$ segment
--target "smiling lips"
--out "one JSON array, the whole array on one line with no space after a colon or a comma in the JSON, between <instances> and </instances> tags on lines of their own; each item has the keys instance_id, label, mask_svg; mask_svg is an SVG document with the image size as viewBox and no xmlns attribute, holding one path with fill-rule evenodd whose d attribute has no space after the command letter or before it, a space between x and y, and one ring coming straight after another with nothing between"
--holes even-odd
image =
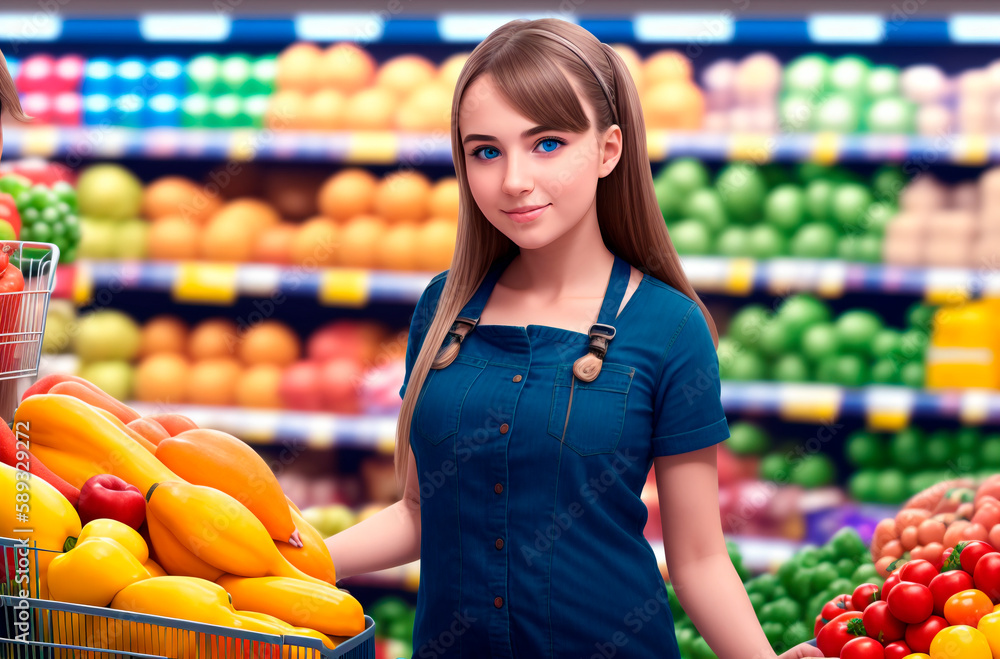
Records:
<instances>
[{"instance_id":1,"label":"smiling lips","mask_svg":"<svg viewBox=\"0 0 1000 659\"><path fill-rule=\"evenodd\" d=\"M526 223L532 221L541 215L550 204L540 206L528 206L520 207L507 211L503 211L516 223Z\"/></svg>"}]
</instances>

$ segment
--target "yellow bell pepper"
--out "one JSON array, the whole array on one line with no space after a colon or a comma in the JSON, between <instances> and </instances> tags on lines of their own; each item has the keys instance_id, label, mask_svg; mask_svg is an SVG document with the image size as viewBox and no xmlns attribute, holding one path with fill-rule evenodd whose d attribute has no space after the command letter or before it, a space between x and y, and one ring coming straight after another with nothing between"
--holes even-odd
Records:
<instances>
[{"instance_id":1,"label":"yellow bell pepper","mask_svg":"<svg viewBox=\"0 0 1000 659\"><path fill-rule=\"evenodd\" d=\"M146 563L149 559L148 547L142 535L136 530L124 523L114 519L106 518L96 518L84 525L75 544L79 545L89 538L98 537L114 539L125 548L141 563Z\"/></svg>"},{"instance_id":2,"label":"yellow bell pepper","mask_svg":"<svg viewBox=\"0 0 1000 659\"><path fill-rule=\"evenodd\" d=\"M56 557L49 567L48 578L51 598L58 601L102 607L107 606L119 591L131 584L151 576L147 569L132 553L116 540L103 537L90 537L69 551Z\"/></svg>"},{"instance_id":3,"label":"yellow bell pepper","mask_svg":"<svg viewBox=\"0 0 1000 659\"><path fill-rule=\"evenodd\" d=\"M82 529L78 514L69 501L50 484L42 479L0 462L0 501L4 502L0 507L0 536L24 541L24 548L8 553L7 565L14 565L14 574L6 575L20 588L20 596L49 598L47 574L50 563L61 553L67 550L70 539L78 537ZM11 553L15 553L16 561L10 561ZM27 547L38 546L36 562L36 551ZM17 589L10 594L19 595ZM22 559L27 559L22 565Z\"/></svg>"},{"instance_id":4,"label":"yellow bell pepper","mask_svg":"<svg viewBox=\"0 0 1000 659\"><path fill-rule=\"evenodd\" d=\"M261 627L255 630L255 624L261 622L277 630L280 635L287 635L302 636L319 640L330 649L335 649L339 644L326 635L316 630L294 626L274 616L258 612L237 610L236 612L242 620L238 621L242 628L255 631L261 631L267 633L275 633L267 631L267 627ZM309 652L305 649L289 648L285 648L285 654L297 652L302 653ZM255 623L250 625L251 619Z\"/></svg>"}]
</instances>

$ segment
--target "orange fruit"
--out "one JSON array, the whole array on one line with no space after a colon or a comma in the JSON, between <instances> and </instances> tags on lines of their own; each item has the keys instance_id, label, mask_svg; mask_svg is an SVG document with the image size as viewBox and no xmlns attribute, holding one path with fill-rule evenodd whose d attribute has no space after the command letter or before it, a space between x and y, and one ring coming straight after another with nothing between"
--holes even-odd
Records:
<instances>
[{"instance_id":1,"label":"orange fruit","mask_svg":"<svg viewBox=\"0 0 1000 659\"><path fill-rule=\"evenodd\" d=\"M306 221L299 229L291 244L291 263L311 268L318 267L327 267L336 265L340 228L333 220L320 216Z\"/></svg>"},{"instance_id":2,"label":"orange fruit","mask_svg":"<svg viewBox=\"0 0 1000 659\"><path fill-rule=\"evenodd\" d=\"M394 270L417 270L416 246L417 238L420 231L419 224L398 224L388 229L377 246L377 267Z\"/></svg>"},{"instance_id":3,"label":"orange fruit","mask_svg":"<svg viewBox=\"0 0 1000 659\"><path fill-rule=\"evenodd\" d=\"M291 245L299 230L299 226L289 223L281 223L267 228L256 237L253 243L250 259L255 262L282 264L288 264L291 260Z\"/></svg>"},{"instance_id":4,"label":"orange fruit","mask_svg":"<svg viewBox=\"0 0 1000 659\"><path fill-rule=\"evenodd\" d=\"M134 394L139 401L174 404L187 402L187 388L190 377L190 364L184 356L170 353L161 353L145 357L136 368Z\"/></svg>"},{"instance_id":5,"label":"orange fruit","mask_svg":"<svg viewBox=\"0 0 1000 659\"><path fill-rule=\"evenodd\" d=\"M430 181L422 173L413 170L393 172L382 179L375 192L375 212L390 222L416 222L425 219L428 213L428 205L431 189Z\"/></svg>"},{"instance_id":6,"label":"orange fruit","mask_svg":"<svg viewBox=\"0 0 1000 659\"><path fill-rule=\"evenodd\" d=\"M352 93L373 85L377 65L373 57L366 51L352 42L340 42L331 44L322 52L316 73L316 78L320 87L329 88L345 93Z\"/></svg>"},{"instance_id":7,"label":"orange fruit","mask_svg":"<svg viewBox=\"0 0 1000 659\"><path fill-rule=\"evenodd\" d=\"M371 213L374 209L374 197L379 181L372 173L364 169L351 167L343 169L326 180L321 187L318 194L318 206L321 214L332 219L343 221L360 214Z\"/></svg>"},{"instance_id":8,"label":"orange fruit","mask_svg":"<svg viewBox=\"0 0 1000 659\"><path fill-rule=\"evenodd\" d=\"M246 369L237 384L236 393L236 404L240 406L273 409L284 408L283 402L279 394L279 387L283 372L283 368L270 364L262 364Z\"/></svg>"},{"instance_id":9,"label":"orange fruit","mask_svg":"<svg viewBox=\"0 0 1000 659\"><path fill-rule=\"evenodd\" d=\"M667 49L659 51L647 58L643 67L644 84L651 87L662 82L673 81L691 81L692 69L690 59L679 51Z\"/></svg>"},{"instance_id":10,"label":"orange fruit","mask_svg":"<svg viewBox=\"0 0 1000 659\"><path fill-rule=\"evenodd\" d=\"M453 257L455 244L457 236L457 225L452 221L445 219L431 219L418 229L416 248L417 269L438 272L449 268Z\"/></svg>"},{"instance_id":11,"label":"orange fruit","mask_svg":"<svg viewBox=\"0 0 1000 659\"><path fill-rule=\"evenodd\" d=\"M375 81L376 86L391 90L400 95L406 95L424 84L432 81L437 75L437 70L434 64L428 59L422 56L413 54L405 54L391 58L380 66L376 74Z\"/></svg>"},{"instance_id":12,"label":"orange fruit","mask_svg":"<svg viewBox=\"0 0 1000 659\"><path fill-rule=\"evenodd\" d=\"M372 87L358 91L347 98L342 114L344 129L349 130L386 130L392 127L394 114L399 101L398 94L387 88Z\"/></svg>"},{"instance_id":13,"label":"orange fruit","mask_svg":"<svg viewBox=\"0 0 1000 659\"><path fill-rule=\"evenodd\" d=\"M229 217L211 221L202 233L200 241L199 254L204 260L242 263L250 260L254 243L258 234L244 223L235 218Z\"/></svg>"},{"instance_id":14,"label":"orange fruit","mask_svg":"<svg viewBox=\"0 0 1000 659\"><path fill-rule=\"evenodd\" d=\"M300 42L289 46L278 55L276 66L276 77L275 82L277 90L297 90L305 92L311 92L317 88L317 74L322 53L319 47L312 43Z\"/></svg>"},{"instance_id":15,"label":"orange fruit","mask_svg":"<svg viewBox=\"0 0 1000 659\"><path fill-rule=\"evenodd\" d=\"M395 113L394 122L395 128L401 131L412 132L427 132L450 133L450 128L453 90L448 90L444 86L432 83L421 87L415 90L406 97Z\"/></svg>"},{"instance_id":16,"label":"orange fruit","mask_svg":"<svg viewBox=\"0 0 1000 659\"><path fill-rule=\"evenodd\" d=\"M265 125L269 128L277 130L288 130L301 129L305 127L306 108L309 96L298 90L289 89L275 92L271 97L265 115Z\"/></svg>"},{"instance_id":17,"label":"orange fruit","mask_svg":"<svg viewBox=\"0 0 1000 659\"><path fill-rule=\"evenodd\" d=\"M344 124L342 116L346 105L346 97L343 92L335 89L321 89L306 98L302 111L302 126L308 130L331 131L341 130Z\"/></svg>"},{"instance_id":18,"label":"orange fruit","mask_svg":"<svg viewBox=\"0 0 1000 659\"><path fill-rule=\"evenodd\" d=\"M238 342L238 331L235 323L227 319L217 318L203 321L197 325L189 335L187 347L187 353L190 359L197 361L213 358L231 358L235 355Z\"/></svg>"},{"instance_id":19,"label":"orange fruit","mask_svg":"<svg viewBox=\"0 0 1000 659\"><path fill-rule=\"evenodd\" d=\"M616 52L623 60L634 81L636 88L640 90L643 88L644 76L644 66L641 58L635 49L626 44L614 44L613 48Z\"/></svg>"},{"instance_id":20,"label":"orange fruit","mask_svg":"<svg viewBox=\"0 0 1000 659\"><path fill-rule=\"evenodd\" d=\"M139 355L144 357L150 355L163 353L186 354L186 349L188 334L188 328L186 323L178 317L165 314L153 318L141 328Z\"/></svg>"},{"instance_id":21,"label":"orange fruit","mask_svg":"<svg viewBox=\"0 0 1000 659\"><path fill-rule=\"evenodd\" d=\"M371 215L361 215L348 220L343 226L339 234L339 246L337 252L337 264L346 267L371 268L376 266L378 259L378 244L385 234L387 224L379 217Z\"/></svg>"},{"instance_id":22,"label":"orange fruit","mask_svg":"<svg viewBox=\"0 0 1000 659\"><path fill-rule=\"evenodd\" d=\"M647 128L656 129L696 130L701 128L705 110L705 102L701 90L691 82L675 80L660 83L648 88L642 103Z\"/></svg>"},{"instance_id":23,"label":"orange fruit","mask_svg":"<svg viewBox=\"0 0 1000 659\"><path fill-rule=\"evenodd\" d=\"M467 52L462 52L453 54L443 61L439 67L436 81L451 92L455 90L459 76L470 54Z\"/></svg>"},{"instance_id":24,"label":"orange fruit","mask_svg":"<svg viewBox=\"0 0 1000 659\"><path fill-rule=\"evenodd\" d=\"M196 362L190 370L190 375L187 382L187 398L192 404L226 406L236 404L236 388L243 371L242 365L235 358L214 358Z\"/></svg>"},{"instance_id":25,"label":"orange fruit","mask_svg":"<svg viewBox=\"0 0 1000 659\"><path fill-rule=\"evenodd\" d=\"M179 216L202 224L223 205L218 196L207 194L204 188L188 178L177 176L167 176L158 179L147 186L143 192L142 207L142 215L151 220Z\"/></svg>"},{"instance_id":26,"label":"orange fruit","mask_svg":"<svg viewBox=\"0 0 1000 659\"><path fill-rule=\"evenodd\" d=\"M245 365L252 366L263 364L271 364L279 366L287 366L298 360L301 352L301 343L298 335L285 324L279 321L269 320L255 325L248 329L239 344L238 353Z\"/></svg>"},{"instance_id":27,"label":"orange fruit","mask_svg":"<svg viewBox=\"0 0 1000 659\"><path fill-rule=\"evenodd\" d=\"M434 217L448 218L459 220L459 203L460 193L459 184L456 177L444 177L435 183L431 191L429 202L429 216Z\"/></svg>"},{"instance_id":28,"label":"orange fruit","mask_svg":"<svg viewBox=\"0 0 1000 659\"><path fill-rule=\"evenodd\" d=\"M149 257L154 260L185 260L198 258L201 234L203 230L200 226L181 217L169 217L157 221L150 226L148 235L149 247Z\"/></svg>"},{"instance_id":29,"label":"orange fruit","mask_svg":"<svg viewBox=\"0 0 1000 659\"><path fill-rule=\"evenodd\" d=\"M241 197L228 202L211 218L210 222L233 220L242 223L247 231L261 231L267 227L276 225L281 222L281 216L272 205L259 199L248 197Z\"/></svg>"}]
</instances>

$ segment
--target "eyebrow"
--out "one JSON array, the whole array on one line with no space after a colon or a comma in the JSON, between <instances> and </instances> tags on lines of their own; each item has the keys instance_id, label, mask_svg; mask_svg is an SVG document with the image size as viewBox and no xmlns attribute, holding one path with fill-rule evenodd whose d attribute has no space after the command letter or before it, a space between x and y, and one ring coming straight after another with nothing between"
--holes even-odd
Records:
<instances>
[{"instance_id":1,"label":"eyebrow","mask_svg":"<svg viewBox=\"0 0 1000 659\"><path fill-rule=\"evenodd\" d=\"M535 126L524 131L520 134L522 139L530 137L540 133L552 131L561 131L561 129L549 126L539 125L540 126ZM469 134L463 140L463 144L473 141L498 141L498 139L494 136L482 134Z\"/></svg>"}]
</instances>

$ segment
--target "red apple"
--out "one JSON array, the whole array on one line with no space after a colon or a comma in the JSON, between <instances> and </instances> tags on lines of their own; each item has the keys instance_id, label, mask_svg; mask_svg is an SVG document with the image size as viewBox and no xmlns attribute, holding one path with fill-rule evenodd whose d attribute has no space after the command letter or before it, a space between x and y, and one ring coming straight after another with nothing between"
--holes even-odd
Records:
<instances>
[{"instance_id":1,"label":"red apple","mask_svg":"<svg viewBox=\"0 0 1000 659\"><path fill-rule=\"evenodd\" d=\"M319 368L316 364L306 361L301 361L287 368L282 375L279 385L279 394L285 406L290 409L307 410L322 410L322 401L320 396L319 375Z\"/></svg>"},{"instance_id":2,"label":"red apple","mask_svg":"<svg viewBox=\"0 0 1000 659\"><path fill-rule=\"evenodd\" d=\"M343 358L328 360L320 369L319 385L324 411L347 414L356 414L360 412L359 391L364 378L364 371L355 359Z\"/></svg>"},{"instance_id":3,"label":"red apple","mask_svg":"<svg viewBox=\"0 0 1000 659\"><path fill-rule=\"evenodd\" d=\"M320 328L313 333L307 344L307 357L314 361L325 362L335 358L342 357L358 359L369 365L379 364L378 358L385 342L385 334L384 327L378 323L358 321L335 321Z\"/></svg>"},{"instance_id":4,"label":"red apple","mask_svg":"<svg viewBox=\"0 0 1000 659\"><path fill-rule=\"evenodd\" d=\"M98 474L89 478L81 488L78 508L81 524L85 525L94 519L103 518L115 519L137 530L145 520L145 498L138 488L111 474Z\"/></svg>"}]
</instances>

